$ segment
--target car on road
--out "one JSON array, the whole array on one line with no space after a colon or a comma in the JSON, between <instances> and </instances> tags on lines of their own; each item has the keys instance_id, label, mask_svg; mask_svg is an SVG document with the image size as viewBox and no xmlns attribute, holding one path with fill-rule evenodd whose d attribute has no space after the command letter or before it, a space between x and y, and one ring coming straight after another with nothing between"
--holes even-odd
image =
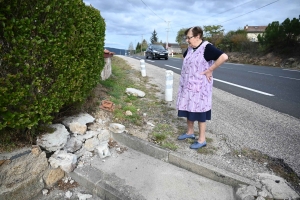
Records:
<instances>
[{"instance_id":1,"label":"car on road","mask_svg":"<svg viewBox=\"0 0 300 200\"><path fill-rule=\"evenodd\" d=\"M148 59L149 57L153 60L156 59L165 58L163 59L168 60L168 52L162 45L154 44L150 44L147 48L145 54L146 59Z\"/></svg>"}]
</instances>

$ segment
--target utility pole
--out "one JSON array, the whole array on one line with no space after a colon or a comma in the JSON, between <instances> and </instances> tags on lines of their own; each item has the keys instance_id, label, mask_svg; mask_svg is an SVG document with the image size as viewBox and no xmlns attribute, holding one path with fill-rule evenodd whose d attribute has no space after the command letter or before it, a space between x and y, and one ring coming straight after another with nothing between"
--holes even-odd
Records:
<instances>
[{"instance_id":1,"label":"utility pole","mask_svg":"<svg viewBox=\"0 0 300 200\"><path fill-rule=\"evenodd\" d=\"M168 51L168 39L169 25L170 21L167 21L168 24L167 33L166 48Z\"/></svg>"},{"instance_id":2,"label":"utility pole","mask_svg":"<svg viewBox=\"0 0 300 200\"><path fill-rule=\"evenodd\" d=\"M143 38L143 34L142 36L141 49L141 56L142 54L142 50Z\"/></svg>"}]
</instances>

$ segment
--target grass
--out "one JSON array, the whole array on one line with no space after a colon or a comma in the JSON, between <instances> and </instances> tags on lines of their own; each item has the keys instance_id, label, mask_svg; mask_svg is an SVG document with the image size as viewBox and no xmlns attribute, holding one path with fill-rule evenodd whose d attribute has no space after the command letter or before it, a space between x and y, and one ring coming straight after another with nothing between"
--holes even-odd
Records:
<instances>
[{"instance_id":1,"label":"grass","mask_svg":"<svg viewBox=\"0 0 300 200\"><path fill-rule=\"evenodd\" d=\"M165 124L161 123L155 126L152 132L150 137L151 137L154 142L162 146L162 147L167 148L172 150L176 150L178 148L176 144L170 140L170 137L174 137L174 134L175 130L169 124Z\"/></svg>"}]
</instances>

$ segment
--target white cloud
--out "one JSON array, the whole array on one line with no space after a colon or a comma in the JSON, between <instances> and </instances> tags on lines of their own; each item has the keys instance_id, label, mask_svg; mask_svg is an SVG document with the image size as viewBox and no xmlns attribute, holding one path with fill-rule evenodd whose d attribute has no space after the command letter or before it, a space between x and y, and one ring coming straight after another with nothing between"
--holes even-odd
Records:
<instances>
[{"instance_id":1,"label":"white cloud","mask_svg":"<svg viewBox=\"0 0 300 200\"><path fill-rule=\"evenodd\" d=\"M149 42L154 29L156 30L159 41L166 42L168 35L168 42L175 43L177 32L182 28L187 28L192 26L217 25L222 25L226 32L233 30L241 29L247 24L252 26L257 25L259 26L266 25L275 21L283 22L287 18L299 18L300 0L233 0L229 1L217 0L190 0L180 1L166 0L162 1L154 0L111 0L107 1L97 0L84 1L87 5L91 5L100 11L101 16L105 19L106 25L106 35L105 46L114 48L127 49L132 41L134 46L144 38Z\"/></svg>"}]
</instances>

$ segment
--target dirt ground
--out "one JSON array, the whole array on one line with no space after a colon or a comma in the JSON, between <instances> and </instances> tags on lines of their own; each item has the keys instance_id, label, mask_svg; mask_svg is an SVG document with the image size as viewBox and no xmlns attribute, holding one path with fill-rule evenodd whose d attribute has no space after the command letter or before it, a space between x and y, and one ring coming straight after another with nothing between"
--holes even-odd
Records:
<instances>
[{"instance_id":1,"label":"dirt ground","mask_svg":"<svg viewBox=\"0 0 300 200\"><path fill-rule=\"evenodd\" d=\"M258 65L263 66L269 66L276 67L300 69L300 53L299 55L289 56L283 56L276 55L273 53L269 53L265 55L257 55L249 53L230 52L225 53L229 56L228 62L246 64Z\"/></svg>"}]
</instances>

